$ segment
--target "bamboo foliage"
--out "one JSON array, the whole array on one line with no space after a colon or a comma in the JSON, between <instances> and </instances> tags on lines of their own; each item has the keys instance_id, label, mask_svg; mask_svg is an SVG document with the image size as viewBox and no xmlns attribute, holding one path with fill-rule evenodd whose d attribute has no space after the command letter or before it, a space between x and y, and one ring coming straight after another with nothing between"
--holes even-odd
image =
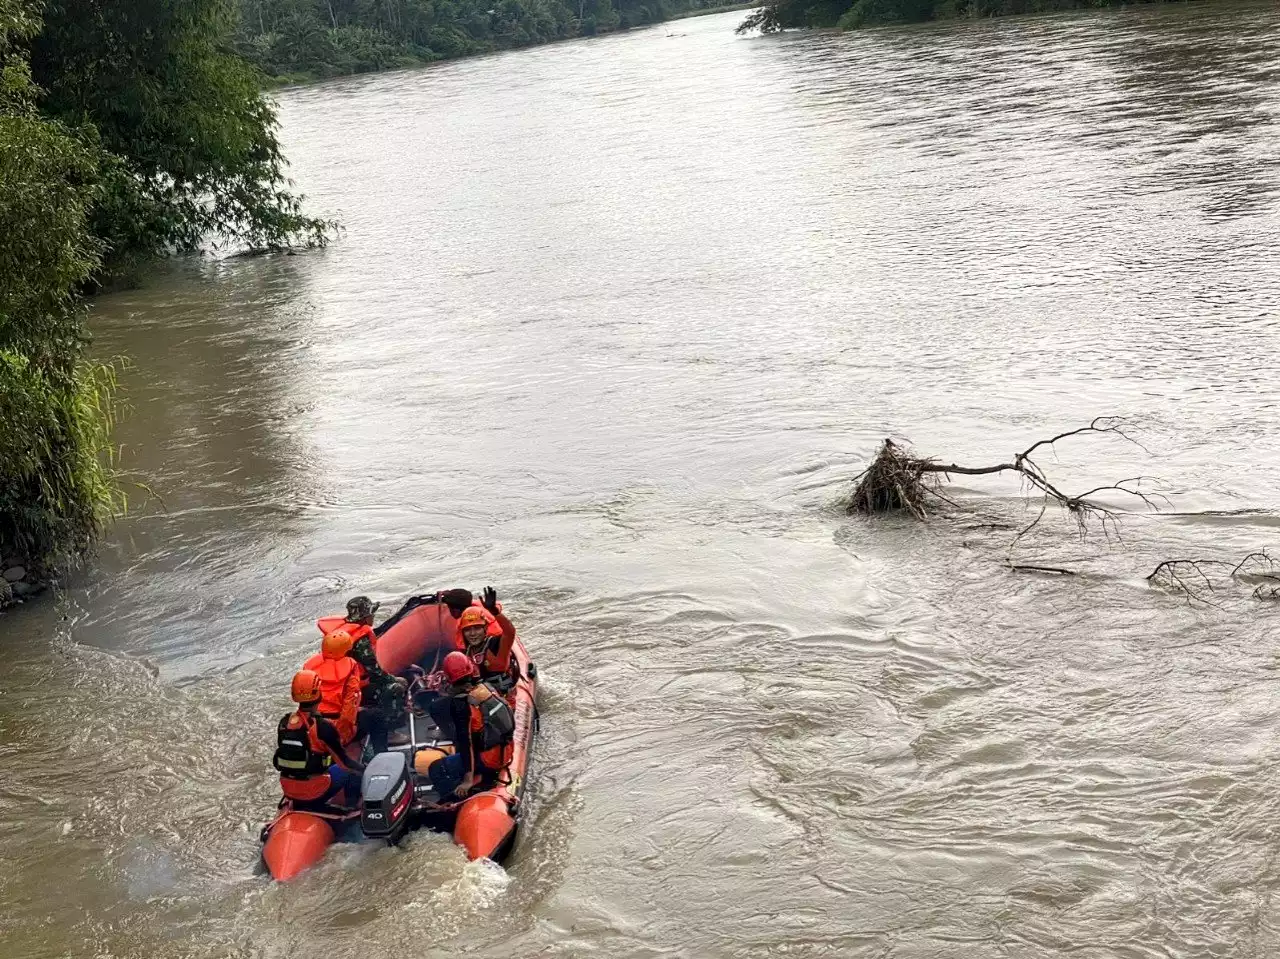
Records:
<instances>
[{"instance_id":1,"label":"bamboo foliage","mask_svg":"<svg viewBox=\"0 0 1280 959\"><path fill-rule=\"evenodd\" d=\"M28 565L46 569L63 556L85 549L107 517L124 506L115 481L109 434L114 423L116 376L113 366L91 364L83 359L86 340L81 289L100 263L101 245L88 226L92 208L100 196L97 159L92 149L71 129L42 115L37 108L38 94L19 46L37 27L30 11L11 0L0 0L0 549L0 558L18 557Z\"/></svg>"}]
</instances>

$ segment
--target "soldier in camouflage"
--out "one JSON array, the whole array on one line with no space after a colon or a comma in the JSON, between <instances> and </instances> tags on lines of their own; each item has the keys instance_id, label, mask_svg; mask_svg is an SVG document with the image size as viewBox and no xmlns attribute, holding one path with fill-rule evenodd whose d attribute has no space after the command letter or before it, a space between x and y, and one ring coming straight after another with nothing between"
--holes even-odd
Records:
<instances>
[{"instance_id":1,"label":"soldier in camouflage","mask_svg":"<svg viewBox=\"0 0 1280 959\"><path fill-rule=\"evenodd\" d=\"M388 673L378 664L373 642L368 631L362 630L360 636L347 654L364 668L369 681L361 705L371 709L384 720L389 729L394 730L405 722L407 680ZM367 596L357 596L347 603L346 623L372 628L376 611L381 604L372 602Z\"/></svg>"}]
</instances>

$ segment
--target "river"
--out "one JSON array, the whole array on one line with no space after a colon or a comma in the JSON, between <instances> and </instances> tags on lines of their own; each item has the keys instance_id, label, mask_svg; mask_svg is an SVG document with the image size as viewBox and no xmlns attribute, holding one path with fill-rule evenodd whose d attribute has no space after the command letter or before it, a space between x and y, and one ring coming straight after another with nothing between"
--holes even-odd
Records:
<instances>
[{"instance_id":1,"label":"river","mask_svg":"<svg viewBox=\"0 0 1280 959\"><path fill-rule=\"evenodd\" d=\"M1276 610L1224 585L1208 606L1150 587L1143 578L1161 558L1235 556L1275 543L1280 486L1280 323L1280 13L1272 6L1182 5L836 34L735 37L736 14L280 93L282 139L311 210L341 217L346 235L320 254L174 264L138 290L99 299L92 321L102 355L127 355L130 413L119 430L133 508L63 592L5 614L0 703L0 939L6 959L471 956L944 959L1014 957L1269 957L1280 954ZM343 846L298 882L273 886L254 873L258 830L278 795L268 762L292 671L318 642L312 621L366 592L391 607L414 590L495 583L543 671L543 718L525 834L507 869L467 863L446 837L416 834L403 847ZM847 518L837 502L885 435L909 439L922 453L981 465L1105 414L1128 417L1143 448L1106 437L1070 439L1041 463L1073 492L1144 473L1169 497L1160 515L1124 517L1120 542L1051 518L1009 552L1015 529L1037 512L1012 481L969 479L950 486L957 509L928 523ZM1009 572L1005 556L1077 570L1073 578Z\"/></svg>"}]
</instances>

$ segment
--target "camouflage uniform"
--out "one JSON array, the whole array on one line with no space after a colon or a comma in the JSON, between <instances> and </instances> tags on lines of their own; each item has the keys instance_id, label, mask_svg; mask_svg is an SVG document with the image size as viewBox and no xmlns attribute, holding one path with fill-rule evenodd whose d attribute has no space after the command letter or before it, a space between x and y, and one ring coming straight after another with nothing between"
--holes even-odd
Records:
<instances>
[{"instance_id":1,"label":"camouflage uniform","mask_svg":"<svg viewBox=\"0 0 1280 959\"><path fill-rule=\"evenodd\" d=\"M378 664L372 644L367 636L358 639L348 655L363 667L370 680L361 704L373 709L386 718L392 730L404 722L406 705L405 687L399 683Z\"/></svg>"},{"instance_id":2,"label":"camouflage uniform","mask_svg":"<svg viewBox=\"0 0 1280 959\"><path fill-rule=\"evenodd\" d=\"M347 654L364 668L369 681L362 704L382 716L393 730L405 721L406 701L405 686L379 666L371 640L366 636L359 639ZM347 603L347 622L358 625L371 624L380 603L374 603L366 596L357 596Z\"/></svg>"}]
</instances>

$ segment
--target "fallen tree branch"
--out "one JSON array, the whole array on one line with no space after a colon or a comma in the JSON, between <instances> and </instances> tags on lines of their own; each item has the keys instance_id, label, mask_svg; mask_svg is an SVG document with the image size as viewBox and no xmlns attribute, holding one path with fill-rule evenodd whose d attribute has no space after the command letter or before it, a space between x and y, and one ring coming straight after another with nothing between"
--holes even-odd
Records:
<instances>
[{"instance_id":1,"label":"fallen tree branch","mask_svg":"<svg viewBox=\"0 0 1280 959\"><path fill-rule=\"evenodd\" d=\"M1072 494L1055 484L1034 457L1064 440L1092 434L1115 435L1151 454L1127 432L1122 419L1100 416L1085 426L1040 439L1006 461L984 466L944 463L915 454L910 448L886 438L869 467L856 477L852 494L846 504L848 512L868 515L902 511L924 521L942 505L958 506L939 491L951 476L984 476L1016 472L1022 479L1029 502L1038 491L1041 501L1034 518L1018 530L1009 547L1009 552L1042 522L1051 506L1057 505L1075 519L1082 539L1095 523L1108 539L1120 537L1119 518L1131 511L1113 504L1116 494L1153 513L1173 506L1168 496L1150 487L1155 481L1149 476L1134 476ZM1187 557L1162 561L1146 577L1147 583L1183 594L1188 603L1221 607L1218 597L1230 597L1229 586L1251 587L1253 599L1280 602L1280 562L1263 550L1249 553L1238 561L1198 557ZM1077 571L1053 565L1014 563L1007 553L1003 566L1011 571L1068 576L1079 576ZM965 527L969 530L1016 528L1009 524L985 523Z\"/></svg>"},{"instance_id":2,"label":"fallen tree branch","mask_svg":"<svg viewBox=\"0 0 1280 959\"><path fill-rule=\"evenodd\" d=\"M1118 535L1118 510L1105 505L1097 498L1103 493L1119 493L1136 500L1149 510L1156 511L1170 502L1162 494L1146 491L1141 486L1151 478L1139 476L1096 487L1078 495L1068 494L1053 483L1032 455L1065 439L1090 434L1112 434L1142 448L1125 430L1123 421L1113 417L1097 417L1088 425L1036 441L1009 461L987 466L967 466L956 463L940 463L933 459L920 457L889 439L885 439L871 466L856 478L854 491L847 505L848 512L866 514L905 511L920 519L927 519L937 500L950 503L939 491L941 484L953 475L980 476L1012 472L1020 474L1029 486L1043 494L1043 505L1035 519L1018 533L1014 545L1042 520L1049 505L1054 502L1076 518L1082 538L1086 533L1090 521L1097 521L1106 536Z\"/></svg>"},{"instance_id":3,"label":"fallen tree branch","mask_svg":"<svg viewBox=\"0 0 1280 959\"><path fill-rule=\"evenodd\" d=\"M1059 567L1037 565L1005 563L1004 567L1012 571L1020 571L1046 573L1067 576L1073 576L1078 575L1075 571Z\"/></svg>"}]
</instances>

